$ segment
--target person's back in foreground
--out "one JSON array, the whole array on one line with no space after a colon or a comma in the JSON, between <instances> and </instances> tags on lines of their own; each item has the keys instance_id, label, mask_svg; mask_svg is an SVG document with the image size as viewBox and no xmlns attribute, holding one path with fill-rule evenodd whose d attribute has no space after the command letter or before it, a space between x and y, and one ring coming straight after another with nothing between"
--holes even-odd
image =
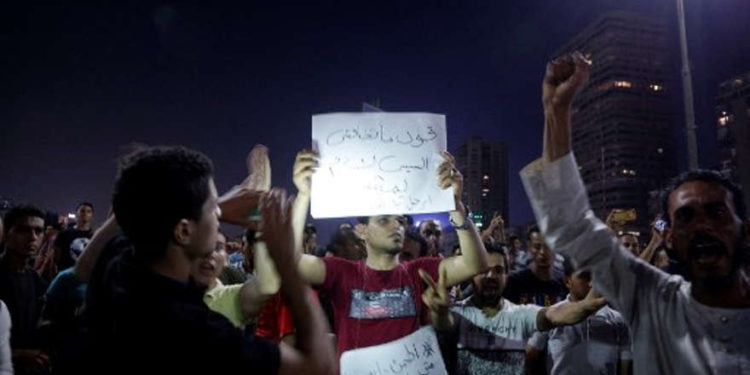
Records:
<instances>
[{"instance_id":1,"label":"person's back in foreground","mask_svg":"<svg viewBox=\"0 0 750 375\"><path fill-rule=\"evenodd\" d=\"M233 222L243 221L231 215L245 215L251 211L241 189L219 199L213 182L211 161L203 155L180 147L157 147L141 151L125 159L120 167L113 196L114 213L123 231L133 241L134 249L123 254L109 265L102 282L101 294L90 299L97 303L91 323L93 350L91 359L95 373L216 373L244 371L255 374L329 374L334 372L333 350L325 342L326 324L321 311L307 297L306 288L294 268L291 222L291 207L283 192L275 191L266 196L262 204L265 240L278 267L282 280L281 292L289 301L298 329L297 348L278 346L271 342L255 338L247 338L224 317L210 310L202 300L203 292L189 276L192 260L214 250L219 218Z\"/></svg>"}]
</instances>

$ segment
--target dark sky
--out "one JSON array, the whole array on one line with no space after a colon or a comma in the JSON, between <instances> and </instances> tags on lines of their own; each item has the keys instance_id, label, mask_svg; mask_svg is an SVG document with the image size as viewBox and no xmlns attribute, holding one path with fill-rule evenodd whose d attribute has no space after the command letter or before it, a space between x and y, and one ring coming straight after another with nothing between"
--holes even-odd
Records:
<instances>
[{"instance_id":1,"label":"dark sky","mask_svg":"<svg viewBox=\"0 0 750 375\"><path fill-rule=\"evenodd\" d=\"M265 143L271 150L274 185L291 186L291 166L295 152L310 145L311 114L335 111L358 111L362 101L378 98L388 111L426 111L447 114L449 149L453 150L471 134L510 143L510 224L521 224L533 218L516 172L541 152L540 82L545 64L557 48L601 14L614 9L634 11L664 18L672 30L676 30L675 0L351 1L331 2L246 1L236 4L221 2L162 3L158 2L101 2L95 5L64 2L45 7L25 1L5 5L0 19L3 54L0 75L0 195L64 212L73 210L79 200L93 201L102 217L108 205L116 159L128 143L181 144L206 152L215 162L218 190L225 190L243 177L245 156L254 143ZM715 165L715 134L712 105L718 82L750 69L750 0L687 0L689 40L694 67L701 166ZM684 144L683 132L675 130L676 144ZM678 57L675 52L675 80L679 80ZM681 86L671 88L679 98ZM683 152L676 156L684 166ZM675 31L674 50L678 51Z\"/></svg>"}]
</instances>

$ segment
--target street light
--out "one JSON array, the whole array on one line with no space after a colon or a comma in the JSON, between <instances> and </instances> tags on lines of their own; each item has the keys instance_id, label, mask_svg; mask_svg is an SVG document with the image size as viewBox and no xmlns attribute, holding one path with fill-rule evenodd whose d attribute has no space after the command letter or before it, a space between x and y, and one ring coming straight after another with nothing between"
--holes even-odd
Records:
<instances>
[{"instance_id":1,"label":"street light","mask_svg":"<svg viewBox=\"0 0 750 375\"><path fill-rule=\"evenodd\" d=\"M698 168L696 132L697 127L695 121L693 95L691 73L690 65L688 56L684 5L683 0L676 0L679 26L682 67L683 97L685 110L686 124L685 124L688 153L689 169L693 170Z\"/></svg>"}]
</instances>

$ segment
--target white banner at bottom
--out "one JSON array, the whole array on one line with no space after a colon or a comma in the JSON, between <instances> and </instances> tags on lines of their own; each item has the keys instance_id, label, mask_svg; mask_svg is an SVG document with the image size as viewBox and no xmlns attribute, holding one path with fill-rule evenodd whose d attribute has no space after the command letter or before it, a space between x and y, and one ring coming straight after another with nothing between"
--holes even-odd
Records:
<instances>
[{"instance_id":1,"label":"white banner at bottom","mask_svg":"<svg viewBox=\"0 0 750 375\"><path fill-rule=\"evenodd\" d=\"M446 375L447 371L440 351L436 335L432 326L425 326L415 332L398 340L383 344L344 352L340 361L340 375Z\"/></svg>"}]
</instances>

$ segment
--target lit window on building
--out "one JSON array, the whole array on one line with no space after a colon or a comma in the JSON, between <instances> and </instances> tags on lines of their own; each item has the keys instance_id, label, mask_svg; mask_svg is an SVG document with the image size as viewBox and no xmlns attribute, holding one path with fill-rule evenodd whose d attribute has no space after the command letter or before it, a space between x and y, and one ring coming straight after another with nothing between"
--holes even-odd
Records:
<instances>
[{"instance_id":1,"label":"lit window on building","mask_svg":"<svg viewBox=\"0 0 750 375\"><path fill-rule=\"evenodd\" d=\"M482 191L483 193L487 193L491 191L490 190L489 188L483 188Z\"/></svg>"},{"instance_id":2,"label":"lit window on building","mask_svg":"<svg viewBox=\"0 0 750 375\"><path fill-rule=\"evenodd\" d=\"M718 118L718 124L721 126L726 126L730 121L730 116L728 115L723 115Z\"/></svg>"},{"instance_id":3,"label":"lit window on building","mask_svg":"<svg viewBox=\"0 0 750 375\"><path fill-rule=\"evenodd\" d=\"M649 87L649 89L655 92L658 92L663 90L664 88L663 86L656 84L650 84Z\"/></svg>"},{"instance_id":4,"label":"lit window on building","mask_svg":"<svg viewBox=\"0 0 750 375\"><path fill-rule=\"evenodd\" d=\"M489 176L488 175L484 175L483 178L484 180L488 180L489 178Z\"/></svg>"},{"instance_id":5,"label":"lit window on building","mask_svg":"<svg viewBox=\"0 0 750 375\"><path fill-rule=\"evenodd\" d=\"M632 83L629 81L614 81L614 85L615 87L630 88L632 87Z\"/></svg>"},{"instance_id":6,"label":"lit window on building","mask_svg":"<svg viewBox=\"0 0 750 375\"><path fill-rule=\"evenodd\" d=\"M663 154L664 150L663 148L658 148L657 151L659 154Z\"/></svg>"},{"instance_id":7,"label":"lit window on building","mask_svg":"<svg viewBox=\"0 0 750 375\"><path fill-rule=\"evenodd\" d=\"M636 171L632 169L623 169L622 171L622 175L629 176L636 176Z\"/></svg>"}]
</instances>

